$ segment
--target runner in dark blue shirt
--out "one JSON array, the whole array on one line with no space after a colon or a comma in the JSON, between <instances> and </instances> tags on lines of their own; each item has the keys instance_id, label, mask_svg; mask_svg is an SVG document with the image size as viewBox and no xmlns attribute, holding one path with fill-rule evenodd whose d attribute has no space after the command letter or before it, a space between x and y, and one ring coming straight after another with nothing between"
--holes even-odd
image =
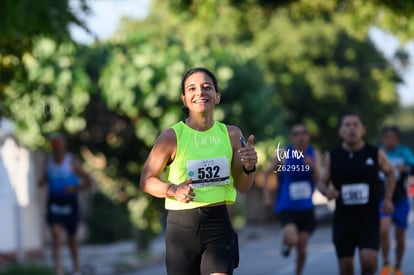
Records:
<instances>
[{"instance_id":1,"label":"runner in dark blue shirt","mask_svg":"<svg viewBox=\"0 0 414 275\"><path fill-rule=\"evenodd\" d=\"M272 162L271 167L265 172L264 195L265 206L273 208L281 223L283 230L283 236L282 255L288 256L292 247L297 249L296 274L302 274L306 259L307 243L316 226L312 197L315 187L315 181L318 177L319 159L319 154L317 150L309 145L310 135L306 126L302 123L292 125L290 136L292 144L283 148L278 144L275 158ZM269 196L268 188L269 176L275 172L277 176L276 195L275 199Z\"/></svg>"}]
</instances>

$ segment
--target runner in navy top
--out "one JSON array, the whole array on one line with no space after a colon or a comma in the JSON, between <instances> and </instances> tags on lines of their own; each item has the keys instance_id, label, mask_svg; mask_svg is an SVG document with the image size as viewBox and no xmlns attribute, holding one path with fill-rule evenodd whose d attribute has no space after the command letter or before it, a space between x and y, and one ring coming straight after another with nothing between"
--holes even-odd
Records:
<instances>
[{"instance_id":1,"label":"runner in navy top","mask_svg":"<svg viewBox=\"0 0 414 275\"><path fill-rule=\"evenodd\" d=\"M272 162L271 167L265 172L264 195L265 206L272 206L279 218L283 229L283 236L282 255L288 256L292 247L295 247L297 251L296 274L301 274L305 265L307 245L308 240L315 228L316 223L314 213L314 206L312 201L312 197L315 187L314 180L318 178L319 154L317 150L309 145L310 135L306 126L302 123L292 125L290 136L292 144L283 149L278 145L275 158ZM268 191L268 185L270 173L276 173L277 177L276 197L273 202L273 199Z\"/></svg>"},{"instance_id":2,"label":"runner in navy top","mask_svg":"<svg viewBox=\"0 0 414 275\"><path fill-rule=\"evenodd\" d=\"M45 166L44 177L39 184L48 184L47 221L50 227L52 240L52 254L55 274L60 275L64 274L60 250L60 244L63 237L63 230L67 232L68 244L72 260L74 275L80 275L79 249L76 237L76 231L79 219L78 190L89 187L91 183L91 179L82 166L80 160L66 151L66 143L63 135L56 135L51 138L52 153L49 157Z\"/></svg>"},{"instance_id":3,"label":"runner in navy top","mask_svg":"<svg viewBox=\"0 0 414 275\"><path fill-rule=\"evenodd\" d=\"M347 113L340 119L339 135L343 140L342 144L329 152L326 156L318 185L319 190L329 199L336 199L333 226L333 241L336 251L341 275L354 274L354 251L358 247L361 266L361 274L371 275L376 273L377 267L379 244L379 233L380 229L379 220L380 182L378 176L379 171L384 172L386 179L386 189L383 206L383 211L390 214L393 210L392 195L395 185L395 178L392 167L383 151L364 142L363 137L366 131L358 114L353 113ZM333 186L328 186L331 181Z\"/></svg>"}]
</instances>

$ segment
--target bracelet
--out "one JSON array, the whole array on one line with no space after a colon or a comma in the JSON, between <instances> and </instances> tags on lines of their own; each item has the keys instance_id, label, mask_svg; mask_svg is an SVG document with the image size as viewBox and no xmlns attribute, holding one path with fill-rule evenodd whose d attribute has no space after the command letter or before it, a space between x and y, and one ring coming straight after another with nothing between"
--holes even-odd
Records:
<instances>
[{"instance_id":1,"label":"bracelet","mask_svg":"<svg viewBox=\"0 0 414 275\"><path fill-rule=\"evenodd\" d=\"M247 174L250 174L256 171L256 165L254 165L254 167L250 170L249 170L243 165L242 167L244 172Z\"/></svg>"}]
</instances>

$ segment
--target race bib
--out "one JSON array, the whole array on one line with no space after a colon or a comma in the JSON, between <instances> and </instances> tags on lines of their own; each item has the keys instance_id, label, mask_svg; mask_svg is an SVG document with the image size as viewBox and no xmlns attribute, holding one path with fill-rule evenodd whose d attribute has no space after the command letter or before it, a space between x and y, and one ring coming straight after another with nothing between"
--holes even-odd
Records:
<instances>
[{"instance_id":1,"label":"race bib","mask_svg":"<svg viewBox=\"0 0 414 275\"><path fill-rule=\"evenodd\" d=\"M188 177L192 179L192 183L190 186L193 188L199 188L203 187L221 185L225 185L230 183L230 167L228 161L226 157L219 157L221 158L216 158L204 160L191 160L187 161L187 171Z\"/></svg>"},{"instance_id":2,"label":"race bib","mask_svg":"<svg viewBox=\"0 0 414 275\"><path fill-rule=\"evenodd\" d=\"M404 158L400 157L388 157L388 159L393 166L396 167L400 165L404 165Z\"/></svg>"},{"instance_id":3,"label":"race bib","mask_svg":"<svg viewBox=\"0 0 414 275\"><path fill-rule=\"evenodd\" d=\"M289 190L290 198L293 200L306 199L311 198L312 192L311 185L309 181L299 181L297 182L291 182L289 186Z\"/></svg>"},{"instance_id":4,"label":"race bib","mask_svg":"<svg viewBox=\"0 0 414 275\"><path fill-rule=\"evenodd\" d=\"M50 208L51 213L58 215L70 215L72 213L72 209L71 205L59 205L51 203Z\"/></svg>"},{"instance_id":5,"label":"race bib","mask_svg":"<svg viewBox=\"0 0 414 275\"><path fill-rule=\"evenodd\" d=\"M342 199L345 206L346 205L361 205L366 204L369 200L369 185L366 183L357 183L353 184L348 184L342 185L341 190Z\"/></svg>"}]
</instances>

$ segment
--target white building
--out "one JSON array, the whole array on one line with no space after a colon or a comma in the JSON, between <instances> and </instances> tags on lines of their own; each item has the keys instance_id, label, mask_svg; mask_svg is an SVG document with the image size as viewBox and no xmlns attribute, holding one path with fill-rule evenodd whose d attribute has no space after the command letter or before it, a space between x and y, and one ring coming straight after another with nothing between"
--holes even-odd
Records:
<instances>
[{"instance_id":1,"label":"white building","mask_svg":"<svg viewBox=\"0 0 414 275\"><path fill-rule=\"evenodd\" d=\"M39 161L34 161L42 154L33 152L24 147L19 145L17 141L12 134L13 128L11 122L1 118L0 123L0 256L5 255L13 257L17 257L18 260L22 261L29 257L42 254L43 246L44 206L40 204L44 201L44 196L37 187L37 183L40 175L37 174Z\"/></svg>"}]
</instances>

